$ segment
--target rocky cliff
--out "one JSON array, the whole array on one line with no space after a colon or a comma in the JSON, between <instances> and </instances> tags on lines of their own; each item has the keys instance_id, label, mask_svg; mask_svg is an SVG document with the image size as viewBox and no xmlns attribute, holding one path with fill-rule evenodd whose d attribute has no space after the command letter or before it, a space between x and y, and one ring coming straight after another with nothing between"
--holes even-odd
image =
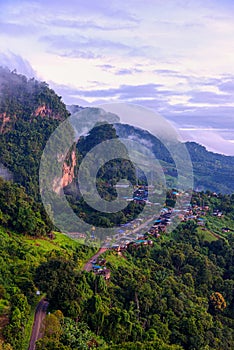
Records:
<instances>
[{"instance_id":1,"label":"rocky cliff","mask_svg":"<svg viewBox=\"0 0 234 350\"><path fill-rule=\"evenodd\" d=\"M64 188L69 185L71 184L75 177L75 168L77 164L77 159L75 150L73 149L67 157L63 164L62 169L62 177L56 177L53 182L53 191L57 193L58 194L60 194L63 189Z\"/></svg>"}]
</instances>

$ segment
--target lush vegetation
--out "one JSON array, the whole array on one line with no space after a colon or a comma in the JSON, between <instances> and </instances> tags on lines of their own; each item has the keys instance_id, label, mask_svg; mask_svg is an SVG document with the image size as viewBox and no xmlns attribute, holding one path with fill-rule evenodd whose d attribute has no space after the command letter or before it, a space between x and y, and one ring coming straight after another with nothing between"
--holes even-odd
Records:
<instances>
[{"instance_id":1,"label":"lush vegetation","mask_svg":"<svg viewBox=\"0 0 234 350\"><path fill-rule=\"evenodd\" d=\"M234 157L208 152L205 147L193 142L187 142L185 144L190 155L193 167L195 187L200 190L208 190L220 193L228 193L230 194L234 192L233 174L234 170ZM167 179L173 183L173 178L177 176L177 174L174 162L165 146L154 136L143 130L137 129L128 125L118 125L116 126L119 136L126 138L130 137L145 145L146 143L155 155L156 159L159 159L164 169Z\"/></svg>"},{"instance_id":2,"label":"lush vegetation","mask_svg":"<svg viewBox=\"0 0 234 350\"><path fill-rule=\"evenodd\" d=\"M37 202L31 197L25 193L25 189L11 182L5 182L0 177L0 225L13 229L20 233L29 235L34 236L44 236L51 231L52 227L51 223L46 216L44 208L41 204Z\"/></svg>"},{"instance_id":3,"label":"lush vegetation","mask_svg":"<svg viewBox=\"0 0 234 350\"><path fill-rule=\"evenodd\" d=\"M35 280L36 269L43 263L52 259L62 259L66 261L72 260L76 266L76 269L80 269L84 263L94 252L91 248L86 247L62 234L56 233L54 239L44 238L39 238L35 239L30 236L17 233L11 230L0 227L0 258L1 262L0 267L0 340L5 338L3 349L27 349L31 332L31 328L28 329L28 323L32 324L30 317L34 311L35 306L38 301L38 296L36 296L37 286ZM5 347L8 342L12 347Z\"/></svg>"},{"instance_id":4,"label":"lush vegetation","mask_svg":"<svg viewBox=\"0 0 234 350\"><path fill-rule=\"evenodd\" d=\"M37 344L36 349L59 349L68 350L97 348L101 349L216 350L226 350L234 348L233 334L234 324L234 262L233 258L234 242L234 195L220 195L219 192L233 192L233 157L218 156L208 152L202 147L193 143L188 144L195 171L196 184L217 192L194 193L192 203L198 206L207 206L204 226L198 227L195 221L191 220L182 224L170 235L166 233L154 240L154 246L130 246L121 256L111 250L105 253L106 265L111 269L111 277L108 282L101 276L82 270L82 266L94 254L94 250L57 232L51 240L47 235L53 228L40 203L38 184L38 171L41 154L48 138L55 129L68 115L65 106L57 95L44 83L40 83L33 79L29 80L5 69L0 69L1 94L0 99L0 160L13 174L14 182L0 181L0 349L16 350L27 349L33 312L38 299L36 293L38 289L49 299L49 313L43 323L44 336ZM65 189L72 207L77 214L87 219L92 225L109 226L129 221L142 210L141 203L131 203L126 210L109 217L94 211L82 201L75 179L71 186ZM101 168L98 174L97 187L101 196L109 201L116 197L116 193L113 187L123 175L134 184L137 178L131 161L115 159ZM76 172L81 161L88 151L101 141L118 137L112 125L98 125L86 138L80 138L76 148ZM135 134L152 143L152 149L161 161L169 179L177 176L173 161L163 145L146 132L126 126L117 126L118 132L130 136ZM166 204L173 206L175 198L169 190ZM71 162L68 153L67 164ZM55 169L50 169L53 176Z\"/></svg>"},{"instance_id":5,"label":"lush vegetation","mask_svg":"<svg viewBox=\"0 0 234 350\"><path fill-rule=\"evenodd\" d=\"M28 194L33 195L37 200L39 197L38 180L40 159L47 140L62 120L63 121L69 115L64 104L62 103L61 98L56 95L54 91L50 89L46 83L41 83L33 79L27 80L25 76L19 75L6 69L0 68L0 147L1 151L0 156L0 163L4 164L13 174L14 181L24 186Z\"/></svg>"},{"instance_id":6,"label":"lush vegetation","mask_svg":"<svg viewBox=\"0 0 234 350\"><path fill-rule=\"evenodd\" d=\"M159 239L155 239L154 247L142 246L137 248L130 246L121 258L116 252L109 251L105 253L106 264L111 270L111 279L108 283L100 276L90 273L77 271L74 262L61 259L51 259L38 267L35 280L42 290L47 293L50 303L51 310L60 310L65 318L60 319L58 323L60 331L56 339L47 335L38 344L37 349L45 349L48 343L56 348L76 349L75 345L64 340L66 326L69 318L78 321L78 332L76 337L80 337L80 327L86 325L87 329L93 331L85 341L87 348L90 341L101 349L175 349L220 350L233 348L234 304L234 275L233 262L234 235L226 232L226 239L215 239L209 242L199 229L195 222L191 220L180 225L170 236L166 234ZM205 217L212 217L213 210L220 209L227 220L234 218L234 196L215 196L210 193L194 194L192 201L199 204L201 200L211 207ZM105 339L105 344L100 338Z\"/></svg>"}]
</instances>

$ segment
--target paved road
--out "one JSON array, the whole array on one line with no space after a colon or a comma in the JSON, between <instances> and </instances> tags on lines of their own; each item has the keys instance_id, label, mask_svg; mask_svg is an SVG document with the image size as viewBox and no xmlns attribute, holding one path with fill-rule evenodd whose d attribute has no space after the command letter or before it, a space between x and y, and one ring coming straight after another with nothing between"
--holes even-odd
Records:
<instances>
[{"instance_id":1,"label":"paved road","mask_svg":"<svg viewBox=\"0 0 234 350\"><path fill-rule=\"evenodd\" d=\"M36 310L34 318L34 322L33 326L32 331L30 342L28 350L35 350L35 344L37 340L43 336L40 331L41 326L42 322L46 315L46 313L48 306L49 303L43 299L38 303Z\"/></svg>"},{"instance_id":2,"label":"paved road","mask_svg":"<svg viewBox=\"0 0 234 350\"><path fill-rule=\"evenodd\" d=\"M106 251L107 251L108 248L102 247L104 248L100 248L98 252L94 255L92 257L85 265L83 268L83 270L87 271L91 271L92 269L92 262L93 260L97 260L98 257Z\"/></svg>"}]
</instances>

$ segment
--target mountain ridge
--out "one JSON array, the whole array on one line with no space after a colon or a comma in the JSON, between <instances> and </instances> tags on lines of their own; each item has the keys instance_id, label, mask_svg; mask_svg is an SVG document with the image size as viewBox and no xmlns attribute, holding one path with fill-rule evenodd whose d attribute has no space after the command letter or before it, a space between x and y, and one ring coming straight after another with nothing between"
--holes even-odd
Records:
<instances>
[{"instance_id":1,"label":"mountain ridge","mask_svg":"<svg viewBox=\"0 0 234 350\"><path fill-rule=\"evenodd\" d=\"M39 197L38 184L38 173L40 160L45 144L56 127L72 113L76 113L85 108L80 106L67 106L62 102L62 97L57 95L45 82L39 82L34 79L28 79L24 76L0 67L0 87L1 91L0 100L0 144L1 150L0 161L13 175L14 180L24 186L29 194ZM202 190L210 190L216 192L230 193L234 192L234 185L232 175L234 171L234 157L223 155L207 151L205 147L194 142L186 142L185 144L190 154L194 171L195 189ZM166 174L173 179L176 173L173 160L171 156L164 146L152 135L145 130L141 130L129 125L122 126L117 126L120 136L124 137L135 136L141 139L145 143L149 141L156 158L166 163L162 165L166 170ZM65 186L71 184L74 173L74 168L78 166L77 160L71 160L71 151L65 161L64 172L64 177L61 182Z\"/></svg>"}]
</instances>

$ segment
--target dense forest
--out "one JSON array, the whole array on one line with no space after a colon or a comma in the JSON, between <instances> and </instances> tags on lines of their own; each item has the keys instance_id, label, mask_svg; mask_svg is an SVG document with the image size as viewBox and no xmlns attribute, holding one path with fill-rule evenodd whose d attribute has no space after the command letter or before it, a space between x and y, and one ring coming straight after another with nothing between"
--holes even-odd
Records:
<instances>
[{"instance_id":1,"label":"dense forest","mask_svg":"<svg viewBox=\"0 0 234 350\"><path fill-rule=\"evenodd\" d=\"M19 75L15 72L11 72L5 68L0 68L0 146L1 152L0 157L0 161L13 175L14 181L23 186L26 190L28 194L33 196L37 201L39 198L38 179L40 159L47 140L59 124L59 123L67 118L69 114L60 97L57 96L54 91L50 89L46 83L38 81L34 79L27 80L25 76Z\"/></svg>"},{"instance_id":2,"label":"dense forest","mask_svg":"<svg viewBox=\"0 0 234 350\"><path fill-rule=\"evenodd\" d=\"M114 349L201 350L228 350L234 348L234 194L220 194L233 191L233 157L226 157L208 152L201 146L194 143L187 144L194 166L196 183L211 191L194 192L191 201L192 211L199 207L206 208L204 215L204 226L199 226L192 214L190 219L180 224L173 233L164 232L157 237L149 237L153 244L147 246L130 244L126 250L120 253L110 249L103 254L106 266L111 272L110 279L106 280L100 275L83 270L83 265L95 254L95 249L81 240L74 240L61 233L51 233L54 229L40 201L38 182L39 165L42 151L48 139L57 126L69 116L66 106L49 86L5 69L0 69L0 84L1 88L0 103L0 162L12 173L13 181L0 181L0 350L27 350L29 341L35 308L41 297L46 297L49 303L49 311L42 325L43 337L36 343L36 350ZM148 133L126 126L98 125L89 134L79 140L75 148L77 160L75 167L76 174L80 163L89 150L103 140L136 133L147 140L152 140L154 154L163 162L168 179L176 176L173 160L163 146ZM87 218L91 224L104 226L119 225L133 219L142 209L143 203L131 202L125 211L111 216L101 216L82 201L76 179L65 189L72 208L77 214ZM133 184L137 182L135 169L130 161L115 159L101 168L97 177L97 187L101 197L111 200L116 196L114 186L121 177L128 178ZM175 195L169 190L165 205L174 207Z\"/></svg>"},{"instance_id":3,"label":"dense forest","mask_svg":"<svg viewBox=\"0 0 234 350\"><path fill-rule=\"evenodd\" d=\"M234 344L233 330L234 322L234 278L233 269L234 237L231 233L222 239L208 239L204 231L200 230L196 223L192 220L182 224L170 235L166 234L159 239L155 239L153 247L141 246L137 249L131 246L121 256L111 250L105 253L106 264L111 270L111 279L107 282L100 276L84 272L78 272L72 262L56 261L48 261L38 268L36 272L36 282L42 290L46 292L51 302L51 310L61 310L63 317L55 321L60 330L60 334L55 341L52 336L46 335L38 344L38 349L43 349L50 345L61 347L65 345L70 349L77 348L72 342L72 334L68 337L65 333L68 318L76 319L80 325L85 324L98 336L105 340L105 346L101 341L95 340L100 348L107 349L211 349L232 349ZM214 220L212 214L217 209L222 211L226 220L233 221L234 209L234 196L213 196L209 193L199 194L195 193L191 202L199 204L202 199L209 208L210 221ZM54 276L49 275L51 270L56 271ZM74 297L71 310L71 295Z\"/></svg>"},{"instance_id":4,"label":"dense forest","mask_svg":"<svg viewBox=\"0 0 234 350\"><path fill-rule=\"evenodd\" d=\"M61 234L55 234L55 239L41 238L33 238L18 226L13 227L11 222L3 219L9 216L2 210L5 204L1 204L2 216L5 228L1 227L0 322L5 342L3 349L24 349L30 314L37 300L36 290L41 290L47 297L50 312L43 322L44 337L38 341L36 349L122 349L171 349L224 350L233 348L234 311L234 272L233 267L234 235L230 232L219 239L212 235L213 230L212 226L219 230L219 220L230 225L230 230L234 230L233 222L234 212L234 196L217 196L207 193L194 193L192 203L197 206L202 201L209 207L206 226L204 232L193 220L183 223L171 234L164 233L160 238L153 238L154 246L131 246L120 255L116 251L108 250L103 256L106 260L106 265L111 271L111 277L107 282L103 277L91 272L82 271L83 264L95 251ZM12 202L11 214L13 218L18 211L17 200L26 201L25 193L19 190ZM2 182L1 195L8 193L10 184ZM215 210L222 210L223 218L217 218L212 215Z\"/></svg>"}]
</instances>

